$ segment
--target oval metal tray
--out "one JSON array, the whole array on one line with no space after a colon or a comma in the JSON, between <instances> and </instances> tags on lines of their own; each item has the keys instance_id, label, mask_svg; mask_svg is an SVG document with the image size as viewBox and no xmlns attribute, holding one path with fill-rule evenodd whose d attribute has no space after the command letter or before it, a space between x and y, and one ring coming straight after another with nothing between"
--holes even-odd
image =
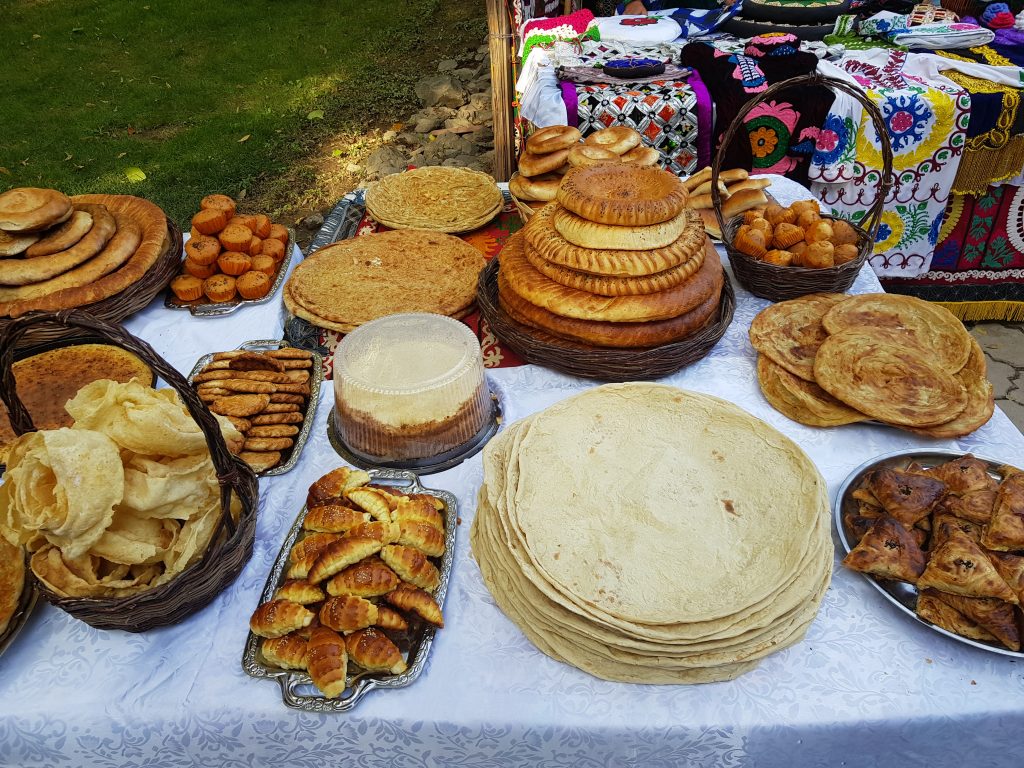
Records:
<instances>
[{"instance_id":1,"label":"oval metal tray","mask_svg":"<svg viewBox=\"0 0 1024 768\"><path fill-rule=\"evenodd\" d=\"M242 658L242 668L253 678L276 680L280 687L284 703L291 708L318 713L350 711L371 690L403 688L413 683L424 670L436 629L424 623L411 639L407 655L407 670L399 675L372 672L350 675L343 696L335 699L327 698L313 686L308 674L301 671L281 669L265 664L259 651L260 638L249 631ZM423 487L415 473L401 470L378 469L369 471L371 482L392 486L410 493L430 494L444 502L445 541L446 547L439 566L440 584L434 594L437 604L443 609L454 558L455 536L458 515L457 500L451 492ZM260 605L272 599L274 592L283 581L290 551L300 536L307 509L303 506L285 539L268 577L259 601Z\"/></svg>"},{"instance_id":2,"label":"oval metal tray","mask_svg":"<svg viewBox=\"0 0 1024 768\"><path fill-rule=\"evenodd\" d=\"M291 453L286 461L268 470L256 473L258 477L282 475L288 472L295 466L310 435L319 401L319 393L323 378L323 359L317 352L312 351L312 365L310 369L310 393L303 422L292 446ZM242 343L235 349L256 352L269 349L278 349L292 345L283 340L254 340ZM215 353L208 353L197 361L187 378L190 384L203 368L213 360Z\"/></svg>"},{"instance_id":3,"label":"oval metal tray","mask_svg":"<svg viewBox=\"0 0 1024 768\"><path fill-rule=\"evenodd\" d=\"M903 469L915 461L928 468L965 456L964 452L934 450L926 451L897 452L878 457L857 467L847 478L839 490L834 512L835 523L845 554L853 548L850 542L852 538L843 523L843 514L857 504L851 496L867 473L879 469ZM860 574L866 579L890 602L913 620L945 636L970 646L994 653L1024 659L1024 653L1011 650L1000 644L967 638L937 626L919 617L916 612L917 590L913 585L904 582L881 580L866 574ZM1001 476L994 470L1008 462L971 454L988 464L989 474L996 478Z\"/></svg>"}]
</instances>

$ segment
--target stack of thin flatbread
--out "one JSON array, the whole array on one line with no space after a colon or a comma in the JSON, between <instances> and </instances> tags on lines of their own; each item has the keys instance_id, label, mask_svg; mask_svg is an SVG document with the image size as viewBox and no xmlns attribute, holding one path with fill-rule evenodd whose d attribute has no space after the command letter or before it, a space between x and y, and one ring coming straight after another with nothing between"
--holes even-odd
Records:
<instances>
[{"instance_id":1,"label":"stack of thin flatbread","mask_svg":"<svg viewBox=\"0 0 1024 768\"><path fill-rule=\"evenodd\" d=\"M114 195L82 195L70 198L53 189L17 188L0 195L0 316L16 317L33 310L53 311L90 304L110 297L128 288L143 277L170 245L165 215L156 205L137 197Z\"/></svg>"},{"instance_id":2,"label":"stack of thin flatbread","mask_svg":"<svg viewBox=\"0 0 1024 768\"><path fill-rule=\"evenodd\" d=\"M382 316L404 312L428 312L460 319L471 312L474 306L477 278L486 261L477 249L457 237L433 231L408 229L369 234L329 245L315 252L298 265L284 285L284 303L291 313L317 326L347 333L364 323Z\"/></svg>"},{"instance_id":3,"label":"stack of thin flatbread","mask_svg":"<svg viewBox=\"0 0 1024 768\"><path fill-rule=\"evenodd\" d=\"M560 339L592 347L652 347L680 340L697 332L717 317L724 277L718 254L708 242L698 215L685 208L687 196L680 180L658 168L616 163L574 168L564 176L555 201L535 213L520 234L508 241L500 256L498 291L500 306L516 323Z\"/></svg>"},{"instance_id":4,"label":"stack of thin flatbread","mask_svg":"<svg viewBox=\"0 0 1024 768\"><path fill-rule=\"evenodd\" d=\"M999 644L1017 652L1021 648L1020 628L1024 626L1024 531L1020 518L1024 509L1024 472L1009 466L998 467L999 481L985 462L969 454L929 468L913 461L903 469L892 467L867 472L849 500L844 500L843 526L855 545L842 562L845 566L881 579L915 584L918 592L916 611L921 618L947 630L969 638Z\"/></svg>"},{"instance_id":5,"label":"stack of thin flatbread","mask_svg":"<svg viewBox=\"0 0 1024 768\"><path fill-rule=\"evenodd\" d=\"M378 222L393 229L424 229L450 233L465 232L479 228L494 218L503 206L503 197L493 178L487 174L466 168L437 166L417 169L387 176L369 188L365 196L366 211Z\"/></svg>"},{"instance_id":6,"label":"stack of thin flatbread","mask_svg":"<svg viewBox=\"0 0 1024 768\"><path fill-rule=\"evenodd\" d=\"M947 438L965 436L987 423L994 410L993 387L986 377L986 364L981 348L956 317L945 308L910 296L883 294L844 295L820 293L771 305L754 318L748 335L758 353L758 381L768 402L789 418L810 426L832 426L874 420L928 437Z\"/></svg>"},{"instance_id":7,"label":"stack of thin flatbread","mask_svg":"<svg viewBox=\"0 0 1024 768\"><path fill-rule=\"evenodd\" d=\"M594 388L514 424L489 443L484 452L484 477L471 534L472 549L486 584L501 609L542 652L605 680L646 683L693 683L729 680L755 668L764 657L799 641L812 623L831 576L833 554L825 482L809 459L792 441L733 405L713 397L655 384L632 383Z\"/></svg>"}]
</instances>

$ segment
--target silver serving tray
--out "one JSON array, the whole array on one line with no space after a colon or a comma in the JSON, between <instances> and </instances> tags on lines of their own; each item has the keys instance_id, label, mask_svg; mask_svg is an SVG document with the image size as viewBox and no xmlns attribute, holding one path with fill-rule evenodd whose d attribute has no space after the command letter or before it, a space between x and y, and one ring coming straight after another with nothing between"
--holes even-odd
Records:
<instances>
[{"instance_id":1,"label":"silver serving tray","mask_svg":"<svg viewBox=\"0 0 1024 768\"><path fill-rule=\"evenodd\" d=\"M298 433L295 437L291 453L286 461L268 470L257 472L257 476L274 476L287 473L295 466L310 435L319 401L319 393L323 377L323 359L317 352L313 351L309 382L310 390L305 416ZM242 343L235 349L247 351L260 351L292 346L283 340L255 340ZM187 378L190 385L203 367L213 361L215 353L208 353L197 361Z\"/></svg>"},{"instance_id":2,"label":"silver serving tray","mask_svg":"<svg viewBox=\"0 0 1024 768\"><path fill-rule=\"evenodd\" d=\"M289 239L285 247L285 256L279 266L276 276L269 292L263 297L256 299L245 299L238 297L227 302L210 302L203 298L192 301L183 301L177 298L170 288L166 289L164 304L166 308L181 310L188 310L193 317L213 317L226 315L234 312L244 305L262 304L271 300L276 294L283 283L294 252L295 234L292 229L288 227Z\"/></svg>"},{"instance_id":3,"label":"silver serving tray","mask_svg":"<svg viewBox=\"0 0 1024 768\"><path fill-rule=\"evenodd\" d=\"M0 654L1 656L14 641L25 625L34 608L38 598L38 592L35 587L35 580L33 579L26 554L25 571L25 581L18 605L8 624L6 631L0 635Z\"/></svg>"},{"instance_id":4,"label":"silver serving tray","mask_svg":"<svg viewBox=\"0 0 1024 768\"><path fill-rule=\"evenodd\" d=\"M259 650L260 638L249 631L242 658L244 672L255 678L276 680L280 686L284 703L291 708L318 713L350 711L369 692L376 689L398 689L412 684L424 670L436 629L424 623L412 639L406 657L408 669L399 675L377 672L366 672L349 676L344 694L336 699L329 699L313 686L309 675L303 671L278 669L265 663ZM369 471L371 482L393 486L411 493L429 494L442 500L444 504L445 538L446 548L439 567L440 584L433 597L442 609L453 564L456 526L458 516L457 501L453 493L423 487L415 473L401 470L376 469ZM304 505L287 535L269 575L258 605L271 600L275 591L283 581L290 551L298 539L307 510Z\"/></svg>"},{"instance_id":5,"label":"silver serving tray","mask_svg":"<svg viewBox=\"0 0 1024 768\"><path fill-rule=\"evenodd\" d=\"M843 524L843 513L856 507L856 501L851 495L866 474L877 469L904 469L911 463L916 461L924 467L929 468L966 455L963 451L924 451L898 452L881 456L861 465L848 476L839 491L835 507L835 523L845 554L853 548L850 542L852 537ZM947 637L970 646L987 651L1017 658L1024 658L1024 652L1013 651L1000 644L967 638L937 626L919 617L916 612L917 590L913 585L902 582L877 579L867 574L860 574L866 579L890 602L913 620ZM998 480L1002 477L994 470L1008 463L971 453L977 458L987 463L989 474Z\"/></svg>"}]
</instances>

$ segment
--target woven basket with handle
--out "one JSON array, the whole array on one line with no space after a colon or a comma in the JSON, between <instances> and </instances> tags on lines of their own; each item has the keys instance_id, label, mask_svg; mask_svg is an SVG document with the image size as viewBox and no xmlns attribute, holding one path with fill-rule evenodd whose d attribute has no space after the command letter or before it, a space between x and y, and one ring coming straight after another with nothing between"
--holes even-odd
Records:
<instances>
[{"instance_id":1,"label":"woven basket with handle","mask_svg":"<svg viewBox=\"0 0 1024 768\"><path fill-rule=\"evenodd\" d=\"M180 373L162 358L146 343L134 337L122 328L99 319L81 310L73 309L50 313L32 313L10 322L0 333L0 397L6 406L14 432L19 435L35 430L30 416L17 394L12 366L20 338L41 326L55 326L89 332L136 355L175 390L205 435L221 489L221 516L208 548L202 557L167 583L125 598L69 598L58 596L37 580L37 588L50 603L97 628L137 632L177 623L206 605L234 580L251 556L254 541L258 496L257 478L248 466L229 452L215 418ZM230 512L232 491L241 502L241 512L236 523Z\"/></svg>"},{"instance_id":2,"label":"woven basket with handle","mask_svg":"<svg viewBox=\"0 0 1024 768\"><path fill-rule=\"evenodd\" d=\"M818 292L845 292L853 283L862 266L872 252L884 205L891 186L893 155L884 120L876 105L858 88L845 81L816 74L811 74L779 82L751 99L741 108L724 134L721 146L712 163L711 190L713 205L733 271L741 285L755 295L773 301L780 301ZM722 212L722 198L717 186L724 152L744 124L744 119L758 104L777 97L784 91L794 91L815 86L826 86L846 93L861 103L872 121L880 141L883 166L878 192L860 225L849 222L858 235L858 257L837 267L813 268L774 265L744 254L732 246L732 240L742 221L742 216L725 221ZM827 220L835 217L821 216Z\"/></svg>"}]
</instances>

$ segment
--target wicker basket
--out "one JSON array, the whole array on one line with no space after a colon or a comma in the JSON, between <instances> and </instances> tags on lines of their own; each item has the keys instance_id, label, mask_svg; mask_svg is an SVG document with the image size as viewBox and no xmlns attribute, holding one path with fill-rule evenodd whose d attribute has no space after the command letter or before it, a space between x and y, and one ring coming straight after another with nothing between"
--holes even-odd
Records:
<instances>
[{"instance_id":1,"label":"wicker basket","mask_svg":"<svg viewBox=\"0 0 1024 768\"><path fill-rule=\"evenodd\" d=\"M784 90L817 86L827 86L846 93L860 102L872 121L880 140L883 168L878 193L862 222L863 227L850 223L858 235L858 257L840 266L819 269L769 264L742 253L731 246L732 238L742 221L740 216L728 222L724 220L718 182L724 150L717 152L712 164L711 191L714 209L733 271L741 285L755 295L773 301L780 301L818 292L845 292L854 282L861 268L872 252L883 209L891 186L893 155L882 114L862 91L844 81L815 74L790 79L773 85L747 102L737 114L723 136L721 147L727 148L743 124L744 117L758 104L778 96Z\"/></svg>"},{"instance_id":2,"label":"wicker basket","mask_svg":"<svg viewBox=\"0 0 1024 768\"><path fill-rule=\"evenodd\" d=\"M528 203L519 199L511 190L511 185L509 188L509 195L516 207L523 223L525 225L533 215L535 211ZM513 179L519 174L517 173L513 175Z\"/></svg>"},{"instance_id":3,"label":"wicker basket","mask_svg":"<svg viewBox=\"0 0 1024 768\"><path fill-rule=\"evenodd\" d=\"M12 367L19 340L41 326L57 326L98 336L136 355L148 364L156 374L175 389L206 437L221 487L221 516L209 546L203 557L165 584L129 597L117 599L60 597L37 581L37 588L50 603L96 628L137 632L177 623L206 605L234 580L251 556L255 536L258 490L256 476L246 464L229 453L216 420L179 372L157 354L149 345L127 333L124 329L94 317L81 310L73 309L52 313L30 313L9 323L0 334L0 396L7 408L14 431L19 435L34 430L31 418L17 395ZM237 524L229 513L232 490L241 502L241 512Z\"/></svg>"},{"instance_id":4,"label":"wicker basket","mask_svg":"<svg viewBox=\"0 0 1024 768\"><path fill-rule=\"evenodd\" d=\"M499 303L497 280L500 257L495 257L481 272L478 283L477 305L495 335L509 348L525 360L572 375L612 382L618 382L656 379L673 373L705 357L722 337L731 322L735 308L735 295L727 274L725 274L718 311L709 323L693 334L679 341L648 348L605 348L589 346L560 338L546 332L520 324L506 313Z\"/></svg>"}]
</instances>

